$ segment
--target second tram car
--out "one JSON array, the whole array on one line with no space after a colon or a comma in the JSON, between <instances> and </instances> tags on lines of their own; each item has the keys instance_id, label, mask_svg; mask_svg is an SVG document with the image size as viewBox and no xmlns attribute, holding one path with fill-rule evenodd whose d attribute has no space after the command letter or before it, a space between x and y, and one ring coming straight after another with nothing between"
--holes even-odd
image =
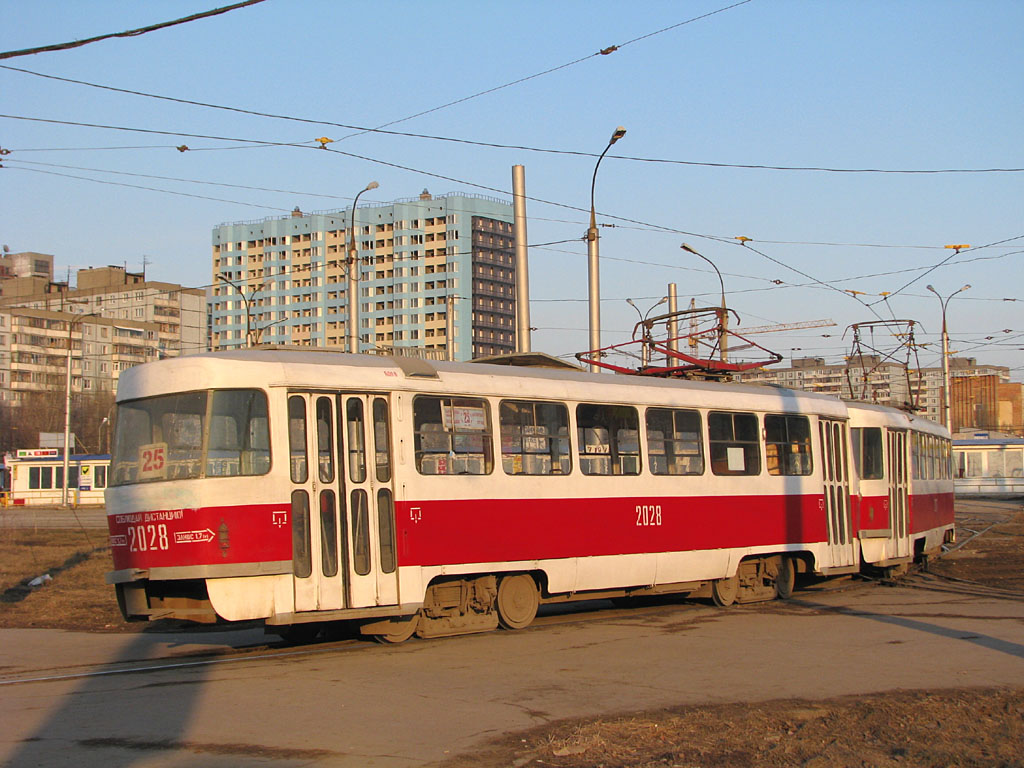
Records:
<instances>
[{"instance_id":1,"label":"second tram car","mask_svg":"<svg viewBox=\"0 0 1024 768\"><path fill-rule=\"evenodd\" d=\"M900 411L773 387L588 374L575 371L350 355L316 350L263 349L189 356L142 365L121 374L116 433L107 502L118 599L126 619L173 617L203 621L261 620L296 638L311 635L322 621L352 620L366 633L390 641L529 625L540 603L670 592L710 597L720 605L789 596L799 573L828 574L858 571L864 565L896 569L952 540L953 522L948 436L941 427Z\"/></svg>"}]
</instances>

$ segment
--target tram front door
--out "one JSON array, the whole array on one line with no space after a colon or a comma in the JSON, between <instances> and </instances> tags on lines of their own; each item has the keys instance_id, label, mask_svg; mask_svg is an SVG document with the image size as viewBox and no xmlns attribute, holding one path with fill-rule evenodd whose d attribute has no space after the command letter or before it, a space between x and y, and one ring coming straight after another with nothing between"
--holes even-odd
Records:
<instances>
[{"instance_id":1,"label":"tram front door","mask_svg":"<svg viewBox=\"0 0 1024 768\"><path fill-rule=\"evenodd\" d=\"M382 395L291 392L288 399L294 590L295 611L333 610L395 604L399 602L395 540L389 400Z\"/></svg>"}]
</instances>

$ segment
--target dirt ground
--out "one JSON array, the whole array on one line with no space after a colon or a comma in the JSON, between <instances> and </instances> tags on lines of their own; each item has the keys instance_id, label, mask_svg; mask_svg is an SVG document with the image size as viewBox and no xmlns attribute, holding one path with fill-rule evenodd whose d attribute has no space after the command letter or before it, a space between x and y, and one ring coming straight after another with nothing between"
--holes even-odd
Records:
<instances>
[{"instance_id":1,"label":"dirt ground","mask_svg":"<svg viewBox=\"0 0 1024 768\"><path fill-rule=\"evenodd\" d=\"M438 763L436 768L741 768L751 766L831 768L910 766L1010 768L1024 767L1024 690L995 688L895 692L820 700L793 700L672 708L608 718L564 721L501 737L479 752ZM956 587L991 587L994 594L1021 602L1024 621L1024 512L1019 511L1009 522L997 523L985 518L967 520L970 530L958 530L959 541L982 532L963 547L929 563L929 585L937 581Z\"/></svg>"},{"instance_id":2,"label":"dirt ground","mask_svg":"<svg viewBox=\"0 0 1024 768\"><path fill-rule=\"evenodd\" d=\"M785 700L754 704L730 704L669 709L620 717L558 723L503 737L487 750L443 762L444 768L558 767L563 768L624 768L790 766L813 768L916 766L1024 766L1024 691L995 689L901 692L813 701Z\"/></svg>"},{"instance_id":3,"label":"dirt ground","mask_svg":"<svg viewBox=\"0 0 1024 768\"><path fill-rule=\"evenodd\" d=\"M787 766L814 768L845 768L855 766L947 766L1024 767L1024 689L991 688L895 692L821 700L786 700L673 708L611 717L557 722L501 737L479 751L440 762L436 768L621 768ZM110 569L109 550L97 530L0 530L0 627L46 627L109 632L174 631L178 623L128 624L121 619L112 588L104 583L103 574ZM930 562L928 579L967 589L989 589L991 595L1024 603L1024 511L1008 516L1005 508L958 517L958 541L970 540L964 546ZM47 572L52 578L46 585L31 589L26 583Z\"/></svg>"}]
</instances>

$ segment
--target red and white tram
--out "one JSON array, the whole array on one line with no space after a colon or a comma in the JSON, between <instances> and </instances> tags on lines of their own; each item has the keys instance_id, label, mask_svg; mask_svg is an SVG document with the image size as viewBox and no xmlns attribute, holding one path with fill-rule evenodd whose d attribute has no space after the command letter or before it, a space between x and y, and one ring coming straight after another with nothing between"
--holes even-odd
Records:
<instances>
[{"instance_id":1,"label":"red and white tram","mask_svg":"<svg viewBox=\"0 0 1024 768\"><path fill-rule=\"evenodd\" d=\"M299 637L327 621L356 620L364 632L388 640L527 626L542 602L676 592L710 596L721 605L789 596L798 573L828 574L858 571L863 562L891 569L938 549L953 529L948 437L941 427L891 409L842 402L831 397L771 387L589 374L577 371L350 355L316 350L260 349L180 357L124 371L119 384L116 437L107 503L118 600L127 619L260 620ZM929 472L919 480L908 470L912 446L927 444Z\"/></svg>"}]
</instances>

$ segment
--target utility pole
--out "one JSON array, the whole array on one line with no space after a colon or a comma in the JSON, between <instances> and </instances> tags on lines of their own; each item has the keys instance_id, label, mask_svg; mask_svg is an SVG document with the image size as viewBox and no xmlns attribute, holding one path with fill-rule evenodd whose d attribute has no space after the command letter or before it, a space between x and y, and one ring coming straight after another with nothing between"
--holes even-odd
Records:
<instances>
[{"instance_id":1,"label":"utility pole","mask_svg":"<svg viewBox=\"0 0 1024 768\"><path fill-rule=\"evenodd\" d=\"M626 129L620 125L613 133L607 145L597 160L592 176L590 218L589 227L586 234L588 246L588 293L589 315L589 345L596 355L601 346L599 264L599 235L596 222L595 191L597 172L602 160L612 145L625 135ZM590 371L596 373L601 368L595 363L590 363Z\"/></svg>"},{"instance_id":2,"label":"utility pole","mask_svg":"<svg viewBox=\"0 0 1024 768\"><path fill-rule=\"evenodd\" d=\"M702 254L698 252L691 246L684 242L680 247L685 251L697 256L711 265L719 279L721 292L719 313L719 348L720 360L724 363L728 361L728 311L725 298L724 283L722 276L716 265L712 261Z\"/></svg>"},{"instance_id":3,"label":"utility pole","mask_svg":"<svg viewBox=\"0 0 1024 768\"><path fill-rule=\"evenodd\" d=\"M378 188L379 184L375 181L370 181L355 197L352 205L348 245L349 256L347 260L347 286L346 290L348 305L348 315L346 323L346 333L348 341L348 352L355 354L359 352L359 303L360 299L358 286L360 265L357 256L356 232L355 223L356 211L359 197L365 192Z\"/></svg>"},{"instance_id":4,"label":"utility pole","mask_svg":"<svg viewBox=\"0 0 1024 768\"><path fill-rule=\"evenodd\" d=\"M527 353L531 352L531 324L530 319L526 205L525 168L521 165L514 165L513 170L513 190L516 285L516 352Z\"/></svg>"},{"instance_id":5,"label":"utility pole","mask_svg":"<svg viewBox=\"0 0 1024 768\"><path fill-rule=\"evenodd\" d=\"M949 368L949 341L946 314L946 310L949 302L956 295L970 288L970 284L967 284L944 299L932 285L927 285L926 289L935 294L940 300L942 324L941 328L942 342L942 353L944 393L944 401L943 405L944 423L948 431L952 434L951 391L951 384ZM970 246L957 246L957 249Z\"/></svg>"}]
</instances>

